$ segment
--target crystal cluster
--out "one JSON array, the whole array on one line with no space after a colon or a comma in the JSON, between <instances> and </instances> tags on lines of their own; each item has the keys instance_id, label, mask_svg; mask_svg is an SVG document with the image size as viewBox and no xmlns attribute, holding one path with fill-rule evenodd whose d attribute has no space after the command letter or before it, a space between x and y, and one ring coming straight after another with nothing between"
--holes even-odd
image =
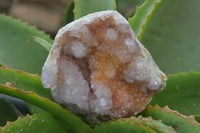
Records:
<instances>
[{"instance_id":1,"label":"crystal cluster","mask_svg":"<svg viewBox=\"0 0 200 133\"><path fill-rule=\"evenodd\" d=\"M42 76L41 76L44 87L51 88L53 99L57 102L65 105L73 111L79 113L88 113L86 114L94 113L100 115L110 115L117 118L122 117L128 117L142 111L151 100L154 95L165 87L166 76L158 67L153 60L151 55L137 39L137 38L129 25L128 21L116 11L103 11L91 14L90 14L75 21L61 28L56 36L55 40L49 55L43 67Z\"/></svg>"}]
</instances>

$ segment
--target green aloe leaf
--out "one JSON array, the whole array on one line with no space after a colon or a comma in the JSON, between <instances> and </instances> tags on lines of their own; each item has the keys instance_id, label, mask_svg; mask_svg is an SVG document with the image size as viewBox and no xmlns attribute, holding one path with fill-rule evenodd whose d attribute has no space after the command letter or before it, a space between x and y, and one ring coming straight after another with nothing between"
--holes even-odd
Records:
<instances>
[{"instance_id":1,"label":"green aloe leaf","mask_svg":"<svg viewBox=\"0 0 200 133\"><path fill-rule=\"evenodd\" d=\"M5 127L1 127L0 130L1 131L4 133L66 133L68 132L66 128L63 125L62 127L62 123L55 118L56 117L52 115L47 113L42 113L44 114L39 114L29 115L23 118L19 118L14 122L8 122L6 126Z\"/></svg>"},{"instance_id":2,"label":"green aloe leaf","mask_svg":"<svg viewBox=\"0 0 200 133\"><path fill-rule=\"evenodd\" d=\"M93 129L92 133L155 133L152 129L144 126L138 122L137 123L133 123L129 121L130 122L123 121L125 122L121 121L114 121L116 122L112 122L104 123L100 125Z\"/></svg>"},{"instance_id":3,"label":"green aloe leaf","mask_svg":"<svg viewBox=\"0 0 200 133\"><path fill-rule=\"evenodd\" d=\"M51 113L62 120L65 124L69 126L71 132L78 133L88 133L89 129L90 129L88 125L86 124L78 117L71 112L63 108L58 104L54 102L49 100L49 99L41 97L37 95L33 92L26 92L13 87L9 87L4 85L0 85L0 93L4 94L21 99L42 109L50 113Z\"/></svg>"},{"instance_id":4,"label":"green aloe leaf","mask_svg":"<svg viewBox=\"0 0 200 133\"><path fill-rule=\"evenodd\" d=\"M185 115L200 115L200 94L199 96L200 90L200 81L199 83L200 77L200 72L189 72L191 73L180 74L174 75L169 77L167 81L167 85L165 89L161 92L157 93L153 98L151 105L153 105L157 104L162 107L168 105L171 109L176 110Z\"/></svg>"},{"instance_id":5,"label":"green aloe leaf","mask_svg":"<svg viewBox=\"0 0 200 133\"><path fill-rule=\"evenodd\" d=\"M195 121L194 117L190 116L190 117L185 116L176 111L170 110L167 106L163 108L161 108L158 106L153 106L155 107L149 106L147 106L145 110L141 113L143 115L141 116L147 117L151 116L152 118L156 120L160 120L165 124L169 126L172 126L177 133L188 133L192 132L196 133L200 132L200 125L199 123Z\"/></svg>"},{"instance_id":6,"label":"green aloe leaf","mask_svg":"<svg viewBox=\"0 0 200 133\"><path fill-rule=\"evenodd\" d=\"M151 53L155 60L159 66L165 73L170 74L176 74L180 72L189 72L189 70L200 71L200 58L199 54L200 46L199 44L200 40L199 36L200 32L200 19L199 14L200 10L199 6L200 2L199 0L186 1L188 0L165 0L153 15L148 25L142 38L142 42L145 46Z\"/></svg>"},{"instance_id":7,"label":"green aloe leaf","mask_svg":"<svg viewBox=\"0 0 200 133\"><path fill-rule=\"evenodd\" d=\"M32 41L36 42L40 45L48 51L46 52L49 52L52 46L48 41L44 40L44 39L37 36L33 36L29 39L28 43L30 43Z\"/></svg>"},{"instance_id":8,"label":"green aloe leaf","mask_svg":"<svg viewBox=\"0 0 200 133\"><path fill-rule=\"evenodd\" d=\"M200 115L194 115L195 120L200 123Z\"/></svg>"},{"instance_id":9,"label":"green aloe leaf","mask_svg":"<svg viewBox=\"0 0 200 133\"><path fill-rule=\"evenodd\" d=\"M131 26L137 36L138 36L139 40L142 36L151 17L157 8L162 2L164 0L145 0L145 2L140 6L136 9L136 12L133 17L129 19L130 26Z\"/></svg>"},{"instance_id":10,"label":"green aloe leaf","mask_svg":"<svg viewBox=\"0 0 200 133\"><path fill-rule=\"evenodd\" d=\"M34 74L29 74L22 71L10 69L4 66L0 68L0 84L3 85L9 86L17 88L21 90L28 91L32 91L36 93L36 94L49 99L52 100L50 89L45 88L44 89L39 76L40 75ZM44 111L38 108L33 105L29 104L29 108L32 113L35 113L44 112Z\"/></svg>"},{"instance_id":11,"label":"green aloe leaf","mask_svg":"<svg viewBox=\"0 0 200 133\"><path fill-rule=\"evenodd\" d=\"M172 127L170 127L166 125L163 123L161 122L163 121L154 120L150 117L146 118L139 116L138 118L134 117L129 118L125 118L117 120L118 121L123 121L127 123L133 123L131 124L138 123L139 123L146 127L150 128L154 131L158 133L175 133L175 132Z\"/></svg>"},{"instance_id":12,"label":"green aloe leaf","mask_svg":"<svg viewBox=\"0 0 200 133\"><path fill-rule=\"evenodd\" d=\"M4 99L0 98L0 126L4 126L5 125L7 121L15 121L20 115L22 118L22 114L14 107L16 106L14 106L10 103Z\"/></svg>"},{"instance_id":13,"label":"green aloe leaf","mask_svg":"<svg viewBox=\"0 0 200 133\"><path fill-rule=\"evenodd\" d=\"M124 17L129 18L127 17L132 17L135 12L137 7L142 4L145 0L116 0L117 4L117 9Z\"/></svg>"},{"instance_id":14,"label":"green aloe leaf","mask_svg":"<svg viewBox=\"0 0 200 133\"><path fill-rule=\"evenodd\" d=\"M74 14L75 19L77 19L86 15L90 13L92 13L105 10L115 10L116 8L116 1L114 0L74 0L75 7Z\"/></svg>"},{"instance_id":15,"label":"green aloe leaf","mask_svg":"<svg viewBox=\"0 0 200 133\"><path fill-rule=\"evenodd\" d=\"M164 124L160 121L154 120L153 119L149 117L150 118L146 118L139 116L141 117L135 118L137 117L126 118L118 119L110 120L112 121L102 123L94 128L92 132L93 133L112 133L110 132L119 133L131 133L135 132L140 133L156 133L154 132L161 133L175 133L174 129L171 127Z\"/></svg>"},{"instance_id":16,"label":"green aloe leaf","mask_svg":"<svg viewBox=\"0 0 200 133\"><path fill-rule=\"evenodd\" d=\"M3 85L9 86L17 88L21 90L28 91L32 91L36 93L36 94L41 96L52 100L50 89L46 88L43 88L43 86L40 79L39 75L35 74L29 74L19 70L15 70L8 68L5 66L0 68L0 84Z\"/></svg>"},{"instance_id":17,"label":"green aloe leaf","mask_svg":"<svg viewBox=\"0 0 200 133\"><path fill-rule=\"evenodd\" d=\"M45 40L51 44L52 44L53 41L44 33L29 25L20 21L4 15L0 15L0 62L5 65L11 68L25 71L26 72L32 73L36 73L40 74L43 64L47 57L48 53L44 48L40 46L37 42L31 41L29 45L27 43L29 39L33 36L37 36Z\"/></svg>"},{"instance_id":18,"label":"green aloe leaf","mask_svg":"<svg viewBox=\"0 0 200 133\"><path fill-rule=\"evenodd\" d=\"M67 24L73 21L74 19L74 10L73 12L74 8L74 1L72 0L71 1L68 5L65 11L64 22L64 24Z\"/></svg>"}]
</instances>

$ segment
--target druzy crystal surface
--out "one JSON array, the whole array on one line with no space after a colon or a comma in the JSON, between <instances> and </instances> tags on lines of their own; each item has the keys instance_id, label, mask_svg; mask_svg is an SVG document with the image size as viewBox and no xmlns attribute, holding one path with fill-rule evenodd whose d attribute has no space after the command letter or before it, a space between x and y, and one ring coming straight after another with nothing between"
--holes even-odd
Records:
<instances>
[{"instance_id":1,"label":"druzy crystal surface","mask_svg":"<svg viewBox=\"0 0 200 133\"><path fill-rule=\"evenodd\" d=\"M142 111L151 100L154 95L165 87L166 76L158 67L153 60L150 54L138 40L126 19L116 11L110 11L108 10L90 14L75 21L65 26L58 31L49 55L43 67L42 76L41 76L44 87L51 88L53 99L57 102L65 105L74 112L79 113L84 113L88 114L92 113L100 115L110 115L117 118L122 117L128 117Z\"/></svg>"}]
</instances>

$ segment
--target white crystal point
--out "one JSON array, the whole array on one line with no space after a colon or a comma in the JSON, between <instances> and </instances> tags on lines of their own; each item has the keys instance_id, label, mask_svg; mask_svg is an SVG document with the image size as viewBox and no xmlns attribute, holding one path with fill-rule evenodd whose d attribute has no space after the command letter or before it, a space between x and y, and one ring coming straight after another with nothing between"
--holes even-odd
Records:
<instances>
[{"instance_id":1,"label":"white crystal point","mask_svg":"<svg viewBox=\"0 0 200 133\"><path fill-rule=\"evenodd\" d=\"M116 11L109 10L93 13L81 18L65 26L59 30L54 41L54 43L49 55L43 67L41 78L44 87L51 88L53 99L57 102L68 106L72 111L80 113L95 113L101 115L110 115L118 118L121 117L127 117L142 111L150 101L154 95L165 87L166 76L158 67L153 60L150 54L138 40L125 18Z\"/></svg>"}]
</instances>

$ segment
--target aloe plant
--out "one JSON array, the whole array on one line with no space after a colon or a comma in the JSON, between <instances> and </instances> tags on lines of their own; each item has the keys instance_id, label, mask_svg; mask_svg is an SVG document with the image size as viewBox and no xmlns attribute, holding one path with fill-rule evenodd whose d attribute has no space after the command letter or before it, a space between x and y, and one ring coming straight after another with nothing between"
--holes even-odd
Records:
<instances>
[{"instance_id":1,"label":"aloe plant","mask_svg":"<svg viewBox=\"0 0 200 133\"><path fill-rule=\"evenodd\" d=\"M200 74L199 70L200 66L198 58L199 45L195 44L200 41L196 35L198 34L199 18L194 16L200 11L198 7L199 1L165 0L145 0L143 4L139 6L133 16L127 20L129 20L130 25L138 37L152 54L158 64L165 73L169 74L166 88L161 92L155 95L151 103L147 106L145 110L138 115L129 118L113 119L106 121L102 121L96 125L87 123L84 120L80 115L76 115L62 106L52 100L50 89L43 88L40 77L42 67L50 49L53 41L49 36L35 28L25 23L8 16L0 14L0 113L0 132L4 133L23 132L45 132L90 133L107 133L114 132L118 133L127 132L137 132L152 133L156 132L163 133L171 133L178 132L182 133L195 132L200 132ZM68 5L64 19L66 24L74 20L91 13L104 10L117 10L116 0L74 0ZM30 115L18 110L5 95L15 98L23 100L30 111ZM196 71L190 72L191 68ZM122 2L118 1L119 5Z\"/></svg>"}]
</instances>

